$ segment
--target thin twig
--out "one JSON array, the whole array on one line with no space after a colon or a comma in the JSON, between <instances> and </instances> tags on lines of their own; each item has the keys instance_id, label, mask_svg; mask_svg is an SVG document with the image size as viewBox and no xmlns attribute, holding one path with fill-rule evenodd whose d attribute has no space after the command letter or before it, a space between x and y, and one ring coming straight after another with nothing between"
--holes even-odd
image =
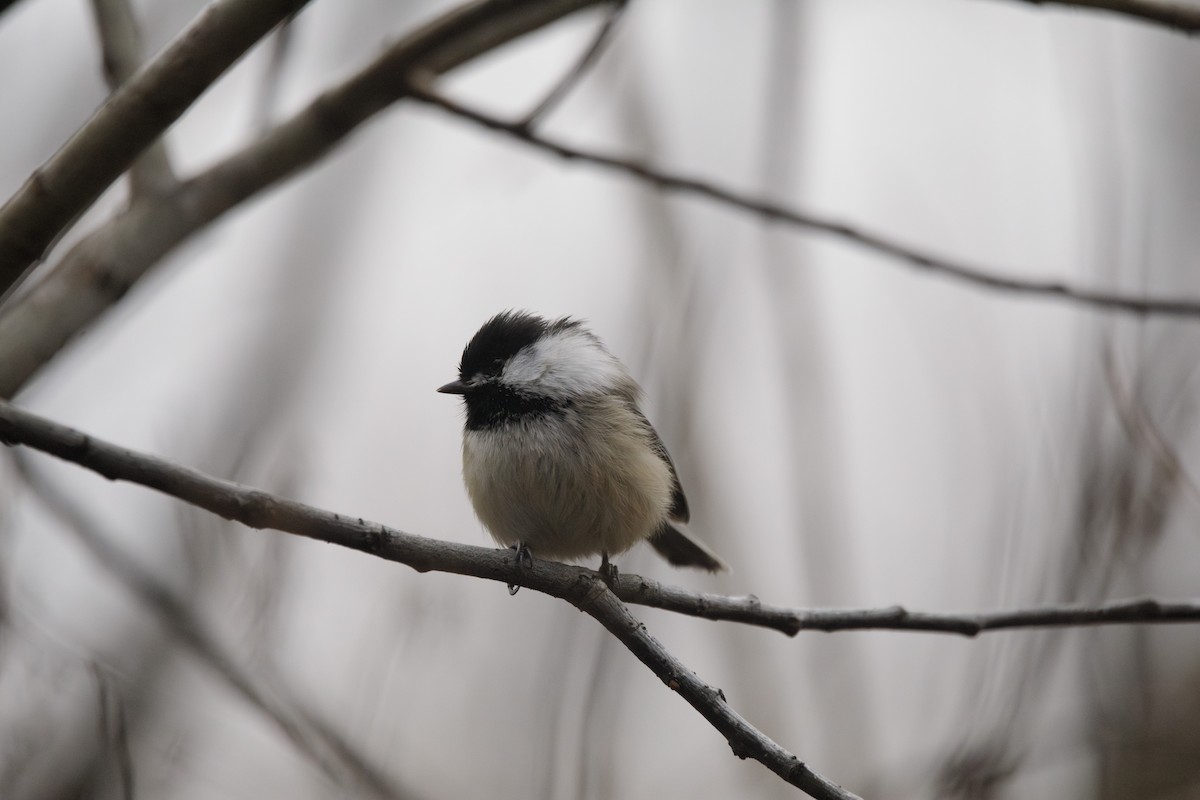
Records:
<instances>
[{"instance_id":1,"label":"thin twig","mask_svg":"<svg viewBox=\"0 0 1200 800\"><path fill-rule=\"evenodd\" d=\"M261 712L336 785L346 786L348 782L360 787L374 797L391 800L408 795L352 748L322 720L278 685L268 691L245 672L178 595L115 543L114 538L101 530L72 500L32 467L27 458L14 454L18 473L42 503L60 520L101 566L117 578L148 608L162 620L164 627L242 698Z\"/></svg>"},{"instance_id":2,"label":"thin twig","mask_svg":"<svg viewBox=\"0 0 1200 800\"><path fill-rule=\"evenodd\" d=\"M100 37L105 77L111 90L115 91L135 74L144 59L141 35L129 0L92 0L92 7ZM130 167L131 192L135 196L146 194L159 194L169 190L177 181L169 160L164 140L160 137L139 156Z\"/></svg>"},{"instance_id":3,"label":"thin twig","mask_svg":"<svg viewBox=\"0 0 1200 800\"><path fill-rule=\"evenodd\" d=\"M1200 318L1200 300L1143 297L1075 287L1056 281L1042 281L1013 278L917 249L877 232L790 208L699 179L667 172L636 160L603 154L575 147L534 132L523 126L466 106L435 91L428 73L410 73L409 95L414 99L441 109L456 117L472 122L568 160L575 160L636 177L664 190L699 196L755 214L767 220L827 234L899 260L921 269L971 284L1010 293L1048 297L1079 304L1124 312Z\"/></svg>"},{"instance_id":4,"label":"thin twig","mask_svg":"<svg viewBox=\"0 0 1200 800\"><path fill-rule=\"evenodd\" d=\"M542 101L532 108L517 124L528 129L533 128L535 124L557 106L578 83L602 54L627 6L627 0L618 0L610 8L605 19L597 31L588 47L573 66L547 94Z\"/></svg>"},{"instance_id":5,"label":"thin twig","mask_svg":"<svg viewBox=\"0 0 1200 800\"><path fill-rule=\"evenodd\" d=\"M1105 11L1174 29L1185 34L1192 35L1200 31L1200 8L1192 4L1159 0L1018 0L1031 5L1055 5L1073 8Z\"/></svg>"},{"instance_id":6,"label":"thin twig","mask_svg":"<svg viewBox=\"0 0 1200 800\"><path fill-rule=\"evenodd\" d=\"M259 86L258 97L255 103L255 120L252 127L259 136L269 131L275 119L276 110L278 106L284 72L293 51L296 14L288 16L276 30L271 38L268 61Z\"/></svg>"},{"instance_id":7,"label":"thin twig","mask_svg":"<svg viewBox=\"0 0 1200 800\"><path fill-rule=\"evenodd\" d=\"M1113 343L1109 340L1105 342L1103 353L1104 378L1120 422L1135 447L1145 444L1156 467L1156 471L1168 493L1181 478L1194 502L1200 499L1200 488L1192 478L1181 459L1142 403L1137 399L1122 378Z\"/></svg>"},{"instance_id":8,"label":"thin twig","mask_svg":"<svg viewBox=\"0 0 1200 800\"><path fill-rule=\"evenodd\" d=\"M618 596L626 602L653 607L708 619L737 622L774 629L791 636L807 630L830 632L853 630L888 630L951 634L973 637L986 632L1024 628L1071 627L1137 623L1200 623L1200 601L1169 602L1150 599L1121 600L1096 606L1064 605L1016 610L956 613L910 611L901 606L867 609L801 609L765 605L755 596L734 597L693 592L634 575L621 575L615 588Z\"/></svg>"},{"instance_id":9,"label":"thin twig","mask_svg":"<svg viewBox=\"0 0 1200 800\"><path fill-rule=\"evenodd\" d=\"M100 734L116 763L117 778L122 800L134 800L135 794L134 771L130 753L124 704L119 691L110 685L111 681L99 664L92 660L90 668L97 685L97 697Z\"/></svg>"},{"instance_id":10,"label":"thin twig","mask_svg":"<svg viewBox=\"0 0 1200 800\"><path fill-rule=\"evenodd\" d=\"M723 734L737 758L757 760L786 781L816 798L835 798L849 800L857 796L817 774L795 756L761 733L731 707L722 691L701 681L698 676L664 648L629 611L599 577L595 576L580 586L587 591L576 590L563 598L596 619L662 680L669 688L678 693L714 727Z\"/></svg>"},{"instance_id":11,"label":"thin twig","mask_svg":"<svg viewBox=\"0 0 1200 800\"><path fill-rule=\"evenodd\" d=\"M352 77L325 92L303 110L231 156L164 195L139 201L75 245L44 279L0 315L0 398L12 396L70 340L124 296L156 263L186 239L245 200L317 162L361 124L406 94L404 82L396 78L419 66L435 73L448 71L492 49L601 0L477 0L440 16L403 38ZM5 208L0 210L0 251L5 237ZM3 256L0 252L0 296L3 292ZM142 86L146 72L133 82Z\"/></svg>"},{"instance_id":12,"label":"thin twig","mask_svg":"<svg viewBox=\"0 0 1200 800\"><path fill-rule=\"evenodd\" d=\"M101 47L104 77L111 91L115 90L132 77L142 63L141 35L128 0L92 0L91 5L98 30Z\"/></svg>"},{"instance_id":13,"label":"thin twig","mask_svg":"<svg viewBox=\"0 0 1200 800\"><path fill-rule=\"evenodd\" d=\"M789 783L822 800L852 800L856 796L821 777L737 714L718 690L707 685L670 654L630 614L595 571L541 560L520 569L509 552L428 539L357 518L347 517L236 484L93 438L0 401L0 441L32 447L89 468L112 480L124 480L150 487L251 527L277 529L366 552L408 565L419 571L443 571L521 585L568 601L612 631L633 653L722 733L738 757L758 760ZM137 569L131 562L122 568Z\"/></svg>"},{"instance_id":14,"label":"thin twig","mask_svg":"<svg viewBox=\"0 0 1200 800\"><path fill-rule=\"evenodd\" d=\"M309 0L216 0L169 46L130 81L122 85L46 163L40 166L0 209L0 296L15 285L84 210L131 165L135 158L170 126L216 79L283 18L304 6Z\"/></svg>"}]
</instances>

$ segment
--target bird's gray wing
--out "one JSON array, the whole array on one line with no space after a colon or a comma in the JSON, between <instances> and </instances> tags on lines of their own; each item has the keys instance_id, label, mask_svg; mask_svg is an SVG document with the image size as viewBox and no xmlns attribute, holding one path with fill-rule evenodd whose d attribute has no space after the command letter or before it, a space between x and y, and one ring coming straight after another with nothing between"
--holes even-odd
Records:
<instances>
[{"instance_id":1,"label":"bird's gray wing","mask_svg":"<svg viewBox=\"0 0 1200 800\"><path fill-rule=\"evenodd\" d=\"M669 510L669 516L671 520L687 524L690 514L687 499L684 493L672 459L661 439L649 421L637 406L631 404L631 410L642 422L649 438L651 447L654 451L668 466L672 477L672 504Z\"/></svg>"}]
</instances>

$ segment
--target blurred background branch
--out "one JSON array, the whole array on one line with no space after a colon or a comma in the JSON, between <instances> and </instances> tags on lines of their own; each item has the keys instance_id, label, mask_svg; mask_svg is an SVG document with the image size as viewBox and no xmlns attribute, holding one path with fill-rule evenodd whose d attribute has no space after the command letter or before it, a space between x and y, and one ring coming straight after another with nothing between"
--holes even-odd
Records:
<instances>
[{"instance_id":1,"label":"blurred background branch","mask_svg":"<svg viewBox=\"0 0 1200 800\"><path fill-rule=\"evenodd\" d=\"M666 172L638 161L584 150L551 139L530 130L524 121L509 122L457 102L434 90L430 74L416 70L410 74L409 93L413 99L435 106L455 116L509 136L567 160L574 160L623 173L648 182L666 191L697 195L759 216L765 220L829 235L906 263L916 268L991 290L1022 295L1044 296L1082 305L1138 314L1157 314L1186 317L1200 317L1200 299L1141 297L1071 286L1058 281L1025 280L946 259L927 251L916 249L884 235L858 226L823 218L749 196L703 180Z\"/></svg>"},{"instance_id":2,"label":"blurred background branch","mask_svg":"<svg viewBox=\"0 0 1200 800\"><path fill-rule=\"evenodd\" d=\"M329 779L332 786L373 797L395 800L415 796L412 792L400 789L392 778L371 764L302 701L299 695L287 689L277 675L266 681L252 677L194 615L189 605L114 542L114 537L98 529L87 511L77 507L72 498L56 487L24 455L13 453L18 472L40 501L59 517L97 562L153 612L167 632L175 637L235 693L271 720L283 735ZM126 765L128 754L117 748L123 786L132 784L131 768Z\"/></svg>"},{"instance_id":3,"label":"blurred background branch","mask_svg":"<svg viewBox=\"0 0 1200 800\"><path fill-rule=\"evenodd\" d=\"M797 778L777 740L867 798L1182 800L1200 788L1200 654L1195 621L1197 423L1200 172L1200 49L1176 32L1196 32L1200 6L1151 0L1038 4L934 0L606 2L512 0L318 3L101 0L0 3L0 106L11 120L0 159L0 257L33 269L0 307L0 392L40 415L194 468L170 480L221 475L219 509L262 525L294 496L320 519L292 519L311 536L247 535L240 523L34 455L24 461L74 513L58 513L9 459L0 459L0 792L14 800L62 797L328 796L377 783L393 795L648 800L661 796L790 798L794 788L757 764L726 757L747 745L787 779ZM458 479L459 419L437 396L470 330L502 307L587 317L646 387L647 411L676 459L698 532L735 564L732 575L661 575L635 548L613 592L761 730L747 731L707 683L682 689L727 737L721 739L662 688L681 667L619 614L606 617L626 642L531 591L499 603L492 582L452 580L437 568L511 581L505 554L447 541L483 542ZM80 520L173 600L324 761L324 769L187 643L187 634L79 543ZM615 604L589 570L539 562L528 583L552 580ZM751 628L923 630L952 636L763 636ZM972 283L980 292L874 265L883 256ZM316 510L339 507L431 534L428 540ZM387 115L419 68L435 96ZM447 109L531 145L523 148L444 119ZM420 576L323 541L332 540L431 571ZM603 168L566 170L549 152ZM1011 291L1066 302L1014 304ZM749 624L697 626L686 614ZM1011 625L1025 631L958 640ZM642 647L650 671L624 654Z\"/></svg>"},{"instance_id":4,"label":"blurred background branch","mask_svg":"<svg viewBox=\"0 0 1200 800\"><path fill-rule=\"evenodd\" d=\"M268 2L257 0L216 0L174 44L155 59L134 80L123 84L89 121L0 208L0 298L11 292L30 266L39 261L70 224L158 138L218 77L285 16L303 6L308 0Z\"/></svg>"},{"instance_id":5,"label":"blurred background branch","mask_svg":"<svg viewBox=\"0 0 1200 800\"><path fill-rule=\"evenodd\" d=\"M1170 0L1017 0L1032 5L1047 6L1058 5L1072 8L1104 11L1166 26L1188 34L1200 33L1200 9L1185 2L1174 2Z\"/></svg>"},{"instance_id":6,"label":"blurred background branch","mask_svg":"<svg viewBox=\"0 0 1200 800\"><path fill-rule=\"evenodd\" d=\"M92 0L92 7L100 37L105 77L110 89L115 91L133 76L142 63L142 51L141 36L129 0ZM144 152L135 159L130 167L131 194L134 198L148 194L161 194L173 189L176 181L166 148L165 140L161 138L147 145Z\"/></svg>"},{"instance_id":7,"label":"blurred background branch","mask_svg":"<svg viewBox=\"0 0 1200 800\"><path fill-rule=\"evenodd\" d=\"M251 197L318 160L360 124L405 95L405 85L394 77L416 66L435 71L447 71L506 42L599 0L559 0L543 3L480 0L445 15L398 42L355 77L322 95L300 114L274 128L251 145L182 184L163 183L163 157L150 155L155 187L163 191L133 201L129 208L75 245L38 285L0 312L0 397L11 397L80 330L122 298L153 267L190 236ZM121 125L146 128L136 115L144 107L180 114L187 106L155 99L156 85L170 86L172 98L184 88L172 84L174 64L191 57L185 47L204 47L208 36L218 36L224 28L207 20L224 18L214 7L181 42L182 54L165 53L151 66L128 92L137 102L114 99L98 112L95 135L86 126L52 162L36 173L30 186L54 187L59 173L70 176L71 190L79 192L73 214L95 199L102 187L87 195L89 182L75 173L75 162L120 164L119 151L94 153L96 147L105 147L103 133ZM23 229L34 220L61 231L67 220L41 214L38 197L56 197L54 189L26 189L0 208L0 287L4 276L6 246L25 250ZM9 266L22 271L29 263L17 253ZM53 200L60 207L68 207L64 198ZM184 97L191 102L202 87ZM173 118L159 120L164 128ZM131 144L120 138L121 148Z\"/></svg>"},{"instance_id":8,"label":"blurred background branch","mask_svg":"<svg viewBox=\"0 0 1200 800\"><path fill-rule=\"evenodd\" d=\"M603 22L597 29L592 40L576 62L553 87L538 104L533 107L518 123L521 127L531 128L565 99L600 56L604 50L617 26L628 0L618 0L611 5Z\"/></svg>"}]
</instances>

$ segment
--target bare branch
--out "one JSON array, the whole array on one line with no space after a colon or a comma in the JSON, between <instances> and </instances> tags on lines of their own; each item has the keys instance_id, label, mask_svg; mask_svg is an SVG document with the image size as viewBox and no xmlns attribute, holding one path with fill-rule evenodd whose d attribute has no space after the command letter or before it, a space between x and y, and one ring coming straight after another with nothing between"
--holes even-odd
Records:
<instances>
[{"instance_id":1,"label":"bare branch","mask_svg":"<svg viewBox=\"0 0 1200 800\"><path fill-rule=\"evenodd\" d=\"M88 468L114 480L126 480L150 487L254 528L268 527L347 547L405 564L419 571L442 571L520 585L563 599L592 615L724 734L737 754L759 760L785 779L817 797L850 797L810 772L728 708L719 692L703 684L656 643L619 603L618 599L707 618L735 621L777 629L791 635L803 630L848 630L881 629L976 635L986 631L1038 627L1200 621L1200 602L1165 602L1149 599L1122 601L1093 607L1070 605L1020 610L959 614L911 612L902 608L806 610L765 606L753 597L740 598L694 593L633 575L620 576L612 592L593 570L541 560L520 571L509 552L425 538L356 518L321 510L100 441L0 401L0 441L33 447Z\"/></svg>"},{"instance_id":2,"label":"bare branch","mask_svg":"<svg viewBox=\"0 0 1200 800\"><path fill-rule=\"evenodd\" d=\"M451 114L569 160L575 160L636 177L664 190L699 196L758 215L767 220L827 234L904 262L920 269L971 284L1009 293L1049 297L1088 306L1139 314L1156 314L1185 317L1200 317L1200 300L1151 298L1073 287L1060 282L1029 280L1009 277L974 266L960 263L909 246L882 234L752 197L703 180L670 173L634 160L592 152L568 145L533 132L519 123L512 123L458 103L433 90L428 73L412 73L409 93L412 98L439 108Z\"/></svg>"},{"instance_id":3,"label":"bare branch","mask_svg":"<svg viewBox=\"0 0 1200 800\"><path fill-rule=\"evenodd\" d=\"M100 36L105 76L110 88L115 91L135 74L144 59L141 37L129 0L92 0L92 6ZM174 185L175 178L163 140L159 138L134 161L130 169L131 188L134 195L162 193Z\"/></svg>"},{"instance_id":4,"label":"bare branch","mask_svg":"<svg viewBox=\"0 0 1200 800\"><path fill-rule=\"evenodd\" d=\"M520 585L569 600L580 584L589 584L598 576L594 570L538 559L531 570L517 571L510 552L432 539L306 505L98 440L0 400L0 442L29 446L77 464L113 480L123 480L149 487L253 528L271 528L347 547L408 565L418 571L442 571ZM619 600L713 620L731 621L773 629L792 636L804 630L837 631L870 629L953 634L973 637L985 632L1011 629L1146 623L1200 623L1200 601L1121 600L1097 606L1063 605L1017 610L957 613L910 611L900 606L871 609L800 609L766 605L754 596L735 597L694 592L631 574L620 574L612 587Z\"/></svg>"},{"instance_id":5,"label":"bare branch","mask_svg":"<svg viewBox=\"0 0 1200 800\"><path fill-rule=\"evenodd\" d=\"M161 491L222 516L256 528L268 527L355 549L408 565L419 571L442 571L521 585L570 602L605 626L638 658L723 734L738 757L756 759L789 783L822 800L852 800L855 796L818 775L735 712L719 690L705 684L669 653L630 614L595 571L537 559L532 567L518 568L509 552L429 539L317 508L209 476L198 471L104 442L0 401L0 442L26 445L89 468L112 480L126 480Z\"/></svg>"},{"instance_id":6,"label":"bare branch","mask_svg":"<svg viewBox=\"0 0 1200 800\"><path fill-rule=\"evenodd\" d=\"M559 595L600 622L671 689L679 694L725 737L737 758L754 758L786 781L816 798L834 798L849 800L857 796L817 774L795 756L761 733L731 707L722 691L701 681L694 673L664 648L628 610L597 575L580 582L569 595Z\"/></svg>"},{"instance_id":7,"label":"bare branch","mask_svg":"<svg viewBox=\"0 0 1200 800\"><path fill-rule=\"evenodd\" d=\"M173 123L217 78L284 17L304 6L309 0L217 0L157 58L114 93L49 161L42 165L0 209L0 294L4 294L98 196L129 167L135 158Z\"/></svg>"},{"instance_id":8,"label":"bare branch","mask_svg":"<svg viewBox=\"0 0 1200 800\"><path fill-rule=\"evenodd\" d=\"M111 681L97 662L91 661L90 668L97 686L97 697L100 734L116 763L117 779L122 800L134 800L134 773L130 752L124 703L117 688L110 686Z\"/></svg>"},{"instance_id":9,"label":"bare branch","mask_svg":"<svg viewBox=\"0 0 1200 800\"><path fill-rule=\"evenodd\" d=\"M1139 623L1177 623L1200 622L1200 602L1167 602L1151 599L1122 600L1097 606L1063 605L1019 610L953 613L910 611L900 606L871 609L802 609L765 605L755 596L735 597L693 592L634 575L621 575L615 588L618 597L627 602L709 619L737 622L774 629L791 636L807 630L830 632L853 630L889 630L951 634L973 637L986 632L1026 628L1071 627Z\"/></svg>"},{"instance_id":10,"label":"bare branch","mask_svg":"<svg viewBox=\"0 0 1200 800\"><path fill-rule=\"evenodd\" d=\"M1159 0L1018 0L1031 5L1055 5L1075 8L1100 10L1165 26L1190 35L1200 32L1200 8L1192 4Z\"/></svg>"},{"instance_id":11,"label":"bare branch","mask_svg":"<svg viewBox=\"0 0 1200 800\"><path fill-rule=\"evenodd\" d=\"M71 139L0 208L0 296L7 293L70 225L207 87L280 20L304 6L308 0L217 0L198 20L132 82L115 93ZM422 66L439 73L461 62L461 53L478 54L520 34L504 24L478 25L480 16L535 20L534 28L598 0L510 0L504 3L484 0L450 12L470 33L456 42L436 41L443 57L428 60ZM1166 24L1190 32L1200 30L1200 10L1176 3L1143 0L1026 0L1105 9ZM1192 314L1196 311L1154 308L1162 303L1125 300L1102 293L1076 292L1058 284L1028 285L1000 279L964 278L1016 291L1031 291L1077 297L1083 302L1124 307L1129 310ZM938 269L940 260L893 252L917 265ZM855 238L846 226L825 223L831 233L843 227L842 235ZM766 216L785 220L796 214L774 213L760 208ZM349 131L336 128L328 133L336 140ZM817 220L794 223L820 228ZM941 262L942 271L953 274L953 266ZM877 241L875 248L887 250L889 242ZM860 240L876 238L864 233ZM379 110L372 107L364 117Z\"/></svg>"},{"instance_id":12,"label":"bare branch","mask_svg":"<svg viewBox=\"0 0 1200 800\"><path fill-rule=\"evenodd\" d=\"M539 103L526 114L518 124L523 127L529 128L560 104L567 95L578 83L600 56L608 43L627 5L627 0L618 0L609 10L605 19L596 32L590 44L573 66Z\"/></svg>"},{"instance_id":13,"label":"bare branch","mask_svg":"<svg viewBox=\"0 0 1200 800\"><path fill-rule=\"evenodd\" d=\"M276 111L279 101L285 67L290 60L294 46L295 17L293 14L283 21L271 38L269 45L269 59L260 85L259 96L255 102L255 120L253 127L258 135L266 133L275 121Z\"/></svg>"},{"instance_id":14,"label":"bare branch","mask_svg":"<svg viewBox=\"0 0 1200 800\"><path fill-rule=\"evenodd\" d=\"M1122 378L1112 340L1106 341L1103 351L1104 378L1120 422L1135 446L1146 445L1154 464L1162 494L1169 494L1181 480L1186 487L1193 500L1200 500L1200 489L1187 470L1182 460L1144 406L1133 394Z\"/></svg>"},{"instance_id":15,"label":"bare branch","mask_svg":"<svg viewBox=\"0 0 1200 800\"><path fill-rule=\"evenodd\" d=\"M321 95L305 109L232 156L163 195L135 202L130 208L76 244L49 275L0 317L0 398L12 396L77 333L115 303L162 258L190 236L243 201L317 161L366 120L405 95L405 82L397 78L417 66L435 73L455 67L506 42L602 0L478 0L441 16L399 41L352 78ZM0 237L2 241L4 211L0 208Z\"/></svg>"}]
</instances>

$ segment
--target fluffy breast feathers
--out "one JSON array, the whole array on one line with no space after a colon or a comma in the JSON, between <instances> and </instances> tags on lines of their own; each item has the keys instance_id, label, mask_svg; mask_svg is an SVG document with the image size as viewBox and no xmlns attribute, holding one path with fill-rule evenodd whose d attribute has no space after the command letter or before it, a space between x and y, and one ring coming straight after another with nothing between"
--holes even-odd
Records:
<instances>
[{"instance_id":1,"label":"fluffy breast feathers","mask_svg":"<svg viewBox=\"0 0 1200 800\"><path fill-rule=\"evenodd\" d=\"M471 498L480 519L501 546L523 541L535 554L554 559L574 559L606 552L615 555L652 536L663 525L671 511L676 482L670 465L660 457L651 444L650 433L626 399L603 393L580 398L564 413L536 418L503 428L467 432L464 441L464 474Z\"/></svg>"}]
</instances>

